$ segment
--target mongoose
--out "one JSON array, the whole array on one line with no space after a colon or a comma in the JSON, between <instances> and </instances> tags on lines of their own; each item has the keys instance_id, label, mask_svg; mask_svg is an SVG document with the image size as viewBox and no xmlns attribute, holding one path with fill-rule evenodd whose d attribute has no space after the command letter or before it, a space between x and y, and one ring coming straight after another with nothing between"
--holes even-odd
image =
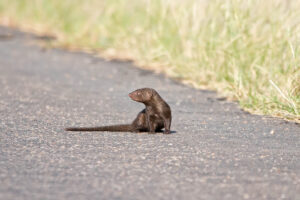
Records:
<instances>
[{"instance_id":1,"label":"mongoose","mask_svg":"<svg viewBox=\"0 0 300 200\"><path fill-rule=\"evenodd\" d=\"M131 124L117 125L106 126L94 127L73 127L67 128L64 130L71 131L100 131L123 132L145 132L154 133L164 128L164 134L170 134L171 120L172 120L171 111L170 107L154 89L150 88L142 88L134 91L129 94L129 96L132 100L143 103L146 107L139 113L135 119Z\"/></svg>"}]
</instances>

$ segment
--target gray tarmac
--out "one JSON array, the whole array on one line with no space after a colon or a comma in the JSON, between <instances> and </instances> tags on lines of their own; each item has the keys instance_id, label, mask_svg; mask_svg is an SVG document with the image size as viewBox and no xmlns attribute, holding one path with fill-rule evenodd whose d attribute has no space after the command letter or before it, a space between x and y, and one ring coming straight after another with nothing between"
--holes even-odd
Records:
<instances>
[{"instance_id":1,"label":"gray tarmac","mask_svg":"<svg viewBox=\"0 0 300 200\"><path fill-rule=\"evenodd\" d=\"M300 128L299 124L265 116L256 116L242 111L237 104L219 99L214 92L191 89L164 76L133 67L131 63L113 61L109 62L86 53L70 52L59 49L46 49L36 43L47 39L0 26L0 196L0 200L39 199L43 200L78 199L206 199L300 199ZM124 123L130 123L144 106L129 99L128 93L141 87L151 87L156 89L173 109L172 135L139 133L83 132L65 132L64 128L70 126L94 126Z\"/></svg>"}]
</instances>

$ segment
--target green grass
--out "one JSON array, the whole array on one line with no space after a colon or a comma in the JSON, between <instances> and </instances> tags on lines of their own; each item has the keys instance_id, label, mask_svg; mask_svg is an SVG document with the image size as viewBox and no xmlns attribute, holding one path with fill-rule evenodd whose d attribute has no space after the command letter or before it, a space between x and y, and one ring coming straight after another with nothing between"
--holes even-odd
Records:
<instances>
[{"instance_id":1,"label":"green grass","mask_svg":"<svg viewBox=\"0 0 300 200\"><path fill-rule=\"evenodd\" d=\"M276 116L300 122L300 1L266 0L193 0L182 1L176 0L85 0L0 0L0 22L4 24L15 25L19 27L42 33L49 33L57 36L56 45L63 47L95 50L105 56L117 58L134 60L137 65L165 73L172 77L199 88L205 88L217 90L220 94L232 99L237 100L244 109L255 113Z\"/></svg>"}]
</instances>

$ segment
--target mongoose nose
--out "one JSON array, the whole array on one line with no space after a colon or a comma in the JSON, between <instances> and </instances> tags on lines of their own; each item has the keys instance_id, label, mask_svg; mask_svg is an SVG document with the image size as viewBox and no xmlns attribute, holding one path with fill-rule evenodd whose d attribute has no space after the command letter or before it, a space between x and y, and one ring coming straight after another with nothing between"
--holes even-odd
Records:
<instances>
[{"instance_id":1,"label":"mongoose nose","mask_svg":"<svg viewBox=\"0 0 300 200\"><path fill-rule=\"evenodd\" d=\"M136 98L136 94L135 96L134 92L129 93L128 95L131 99L137 101L135 100Z\"/></svg>"}]
</instances>

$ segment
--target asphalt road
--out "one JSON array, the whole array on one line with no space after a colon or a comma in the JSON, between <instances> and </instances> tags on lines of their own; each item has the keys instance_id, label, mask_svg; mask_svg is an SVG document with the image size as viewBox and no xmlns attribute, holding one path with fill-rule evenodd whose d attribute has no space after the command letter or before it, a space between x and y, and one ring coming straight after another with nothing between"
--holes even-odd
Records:
<instances>
[{"instance_id":1,"label":"asphalt road","mask_svg":"<svg viewBox=\"0 0 300 200\"><path fill-rule=\"evenodd\" d=\"M214 92L196 90L175 82L161 75L157 75L134 67L130 63L116 62L108 62L89 54L69 52L57 49L45 49L35 43L41 38L9 29L0 26L0 196L0 200L37 199L49 200L70 199L199 199L300 199L300 125L269 117L251 115L240 110L237 104L219 100ZM128 93L141 87L151 87L156 89L171 106L173 115L172 135L98 132L67 132L62 129L68 126L95 126L131 122L139 111L143 108L142 104L130 100Z\"/></svg>"}]
</instances>

